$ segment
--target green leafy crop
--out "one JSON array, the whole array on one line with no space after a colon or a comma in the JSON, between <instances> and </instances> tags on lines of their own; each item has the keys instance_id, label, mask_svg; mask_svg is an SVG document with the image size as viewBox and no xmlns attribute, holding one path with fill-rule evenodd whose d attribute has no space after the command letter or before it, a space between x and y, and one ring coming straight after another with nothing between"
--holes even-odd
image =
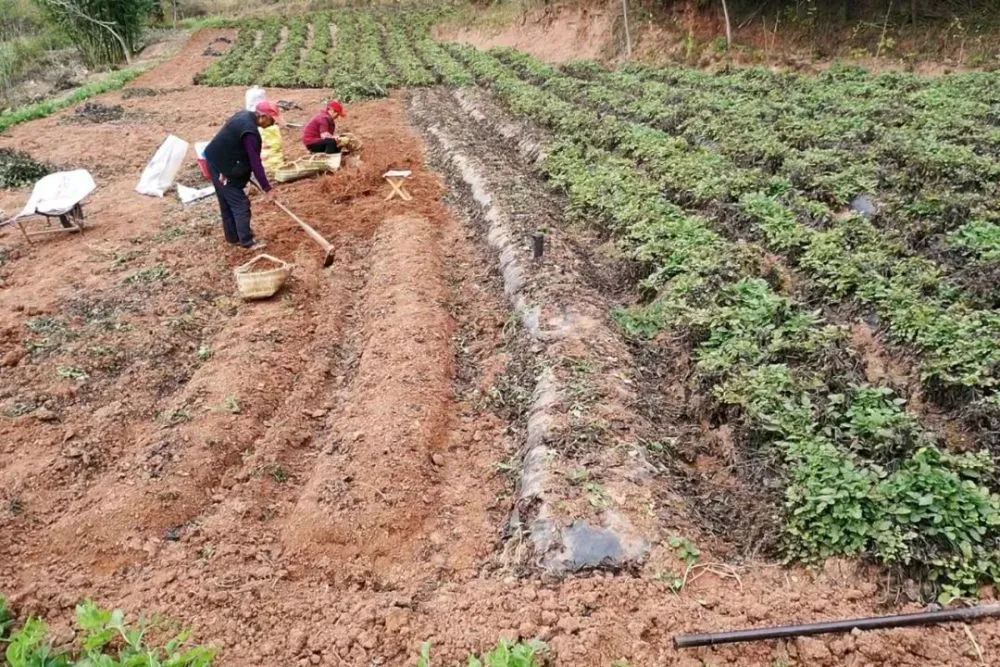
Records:
<instances>
[{"instance_id":1,"label":"green leafy crop","mask_svg":"<svg viewBox=\"0 0 1000 667\"><path fill-rule=\"evenodd\" d=\"M567 215L614 238L639 275L635 300L612 313L627 335L645 341L669 330L690 344L698 388L732 411L743 432L783 463L785 547L788 558L810 561L836 555L856 555L903 567L937 585L942 596L973 593L980 582L996 581L1000 530L996 523L996 482L983 454L948 455L939 437L907 409L908 398L887 387L866 385L852 367L853 352L845 328L831 324L815 304L850 304L876 312L886 338L913 351L929 397L974 391L983 410L991 409L1000 363L1000 325L995 312L976 305L950 277L950 268L924 255L922 236L953 224L955 207L986 208L995 200L994 163L986 161L991 136L979 125L990 107L955 100L995 96L995 77L925 81L837 69L814 79L750 69L716 74L631 64L616 71L576 63L562 70L507 48L486 52L453 43L445 48L510 111L542 126L554 136L542 168L550 183L568 197ZM908 207L926 194L922 182L930 182L949 204L923 209L930 222L916 220ZM798 284L779 293L773 285L775 253ZM978 228L951 236L952 243L988 245L989 230Z\"/></svg>"},{"instance_id":2,"label":"green leafy crop","mask_svg":"<svg viewBox=\"0 0 1000 667\"><path fill-rule=\"evenodd\" d=\"M162 647L148 644L146 637L152 627L142 619L137 623L128 623L122 610L108 611L87 600L76 608L76 623L79 630L77 643L71 647L54 647L48 639L48 625L41 619L32 617L26 620L20 629L13 629L13 621L4 599L0 596L0 643L7 643L4 655L8 667L211 667L218 652L214 648L189 645L189 634L184 632L167 641Z\"/></svg>"}]
</instances>

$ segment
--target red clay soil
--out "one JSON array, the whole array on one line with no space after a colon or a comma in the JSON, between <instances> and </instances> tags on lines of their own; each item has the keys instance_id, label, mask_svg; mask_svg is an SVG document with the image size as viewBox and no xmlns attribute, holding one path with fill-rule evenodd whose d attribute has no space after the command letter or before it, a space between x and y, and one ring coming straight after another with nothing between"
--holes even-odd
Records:
<instances>
[{"instance_id":1,"label":"red clay soil","mask_svg":"<svg viewBox=\"0 0 1000 667\"><path fill-rule=\"evenodd\" d=\"M444 205L444 181L424 167L424 149L396 98L351 106L344 127L365 141L357 166L349 160L336 174L277 187L277 196L335 243L336 261L324 271L321 251L278 209L256 202L254 228L273 254L296 264L291 281L273 298L252 303L239 300L231 270L251 256L225 244L213 199L182 207L170 192L164 199L139 196L133 189L147 160L170 131L190 141L207 139L242 102L243 89L197 89L188 83L210 33L199 33L179 55L136 84L184 87L180 91L126 100L117 92L96 99L140 113L112 123L67 127L72 110L13 128L0 142L55 164L90 168L100 186L86 207L91 225L83 236L54 236L30 246L11 228L0 232L0 585L19 615L42 614L65 642L73 606L88 596L106 606L171 618L222 650L219 665L409 665L426 639L433 642L434 665L458 664L503 636L546 639L558 665L607 665L622 657L634 665L975 665L1000 663L1000 632L995 624L897 631L678 652L669 645L675 633L917 609L879 594L876 575L832 562L819 570L786 569L770 563L693 568L679 594L671 592L669 571L685 572L669 548L659 544L640 574L593 574L563 581L509 571L499 556L513 489L500 464L518 459L511 425L482 398L509 362L504 330L509 316L491 256L470 229ZM385 201L384 170L410 168L413 202ZM313 110L327 91L283 90L277 95ZM0 190L0 207L15 211L29 192ZM288 157L302 153L294 131L284 131ZM183 182L198 186L191 155Z\"/></svg>"},{"instance_id":2,"label":"red clay soil","mask_svg":"<svg viewBox=\"0 0 1000 667\"><path fill-rule=\"evenodd\" d=\"M444 40L470 44L482 49L509 47L524 51L549 62L559 63L582 59L600 59L614 52L614 39L613 28L617 6L572 6L551 6L527 11L512 23L501 27L469 26L447 26L437 29L437 37Z\"/></svg>"}]
</instances>

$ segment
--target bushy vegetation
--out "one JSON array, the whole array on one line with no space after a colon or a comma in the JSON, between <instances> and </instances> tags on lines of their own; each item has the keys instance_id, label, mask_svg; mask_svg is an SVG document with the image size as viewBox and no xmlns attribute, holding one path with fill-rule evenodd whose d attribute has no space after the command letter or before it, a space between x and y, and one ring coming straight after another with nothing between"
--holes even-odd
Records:
<instances>
[{"instance_id":1,"label":"bushy vegetation","mask_svg":"<svg viewBox=\"0 0 1000 667\"><path fill-rule=\"evenodd\" d=\"M998 78L972 75L927 82L896 75L877 77L856 70L836 71L814 80L751 70L719 74L643 67L611 72L589 62L556 69L514 50L480 52L458 44L446 48L511 111L546 127L555 138L543 168L553 184L568 193L570 214L606 229L643 271L638 304L616 313L626 333L647 340L666 330L684 333L692 348L699 386L734 416L746 445L761 448L781 460L785 478L784 551L788 558L809 561L840 555L863 556L910 571L933 583L943 600L968 593L1000 576L1000 507L994 463L988 451L957 453L907 409L908 399L891 388L868 384L853 364L847 330L807 302L876 309L884 332L918 357L927 395L947 405L958 398L993 403L1000 366L1000 324L995 310L953 279L947 257L931 253L907 211L926 199L928 183L938 198L952 196L991 221L996 201L995 133L988 123ZM769 254L798 269L807 282L789 293L773 276ZM990 226L981 225L951 237L988 258ZM860 194L870 196L882 207L876 216L848 209ZM937 234L966 227L941 215ZM860 114L846 112L856 98ZM903 112L900 94L913 108Z\"/></svg>"},{"instance_id":2,"label":"bushy vegetation","mask_svg":"<svg viewBox=\"0 0 1000 667\"><path fill-rule=\"evenodd\" d=\"M6 98L12 86L39 65L38 61L47 50L63 46L69 43L65 36L45 25L35 3L25 0L0 0L0 99Z\"/></svg>"},{"instance_id":3,"label":"bushy vegetation","mask_svg":"<svg viewBox=\"0 0 1000 667\"><path fill-rule=\"evenodd\" d=\"M156 4L156 0L38 0L38 4L42 9L49 23L57 28L70 39L79 50L88 64L93 65L113 64L126 60L137 50L147 20Z\"/></svg>"},{"instance_id":4,"label":"bushy vegetation","mask_svg":"<svg viewBox=\"0 0 1000 667\"><path fill-rule=\"evenodd\" d=\"M52 168L48 165L37 162L26 153L12 149L0 148L0 188L8 188L19 187L33 183L51 172Z\"/></svg>"},{"instance_id":5,"label":"bushy vegetation","mask_svg":"<svg viewBox=\"0 0 1000 667\"><path fill-rule=\"evenodd\" d=\"M29 618L19 627L4 597L0 595L0 647L5 647L3 664L12 667L207 667L213 664L217 651L213 648L189 645L189 633L183 632L166 642L162 647L149 642L147 635L155 630L147 620L141 619L137 622L127 622L122 610L107 611L88 600L76 607L77 641L70 647L52 646L48 626L44 620L34 617Z\"/></svg>"}]
</instances>

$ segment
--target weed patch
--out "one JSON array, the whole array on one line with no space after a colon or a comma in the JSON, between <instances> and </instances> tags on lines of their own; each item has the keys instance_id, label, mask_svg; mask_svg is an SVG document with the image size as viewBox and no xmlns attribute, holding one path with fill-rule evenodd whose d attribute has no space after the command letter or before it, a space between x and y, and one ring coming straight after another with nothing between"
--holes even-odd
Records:
<instances>
[{"instance_id":1,"label":"weed patch","mask_svg":"<svg viewBox=\"0 0 1000 667\"><path fill-rule=\"evenodd\" d=\"M52 172L54 168L49 165L37 162L26 153L6 148L0 148L0 188L15 188L30 185Z\"/></svg>"},{"instance_id":2,"label":"weed patch","mask_svg":"<svg viewBox=\"0 0 1000 667\"><path fill-rule=\"evenodd\" d=\"M141 270L125 278L124 283L128 285L136 285L145 284L153 282L163 281L169 278L170 274L166 268L161 266L155 266L150 268Z\"/></svg>"}]
</instances>

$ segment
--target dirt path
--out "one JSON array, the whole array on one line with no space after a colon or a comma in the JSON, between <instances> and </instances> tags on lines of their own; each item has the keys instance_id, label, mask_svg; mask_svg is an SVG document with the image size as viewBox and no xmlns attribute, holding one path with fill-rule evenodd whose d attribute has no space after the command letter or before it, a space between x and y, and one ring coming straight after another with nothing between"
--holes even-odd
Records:
<instances>
[{"instance_id":1,"label":"dirt path","mask_svg":"<svg viewBox=\"0 0 1000 667\"><path fill-rule=\"evenodd\" d=\"M411 665L422 642L432 640L436 665L458 664L503 636L546 639L562 665L606 666L623 657L633 665L981 665L963 628L903 631L677 653L669 644L674 633L918 608L884 599L875 574L833 562L812 571L760 562L706 566L726 554L695 525L661 469L642 462L636 440L665 426L643 421L629 352L606 324L615 268L596 236L562 219L562 206L514 148L516 140L496 140L504 119L484 100L470 106L447 90L354 105L343 128L360 136L365 150L335 175L279 186L278 197L327 236L338 249L333 267L322 269L320 251L278 210L255 203L253 225L272 253L296 263L292 281L273 299L249 303L238 300L230 271L249 257L224 244L213 200L187 206L134 194L138 173L169 131L191 141L206 139L242 102L242 89L195 89L189 83L215 30L196 35L176 59L147 74L136 85L181 88L148 97L101 96L97 102L126 106L124 120L67 128L63 114L13 128L0 142L61 165L91 168L100 187L87 207L91 226L84 236L50 238L31 247L8 229L0 235L0 587L21 614L41 614L60 626L84 596L131 612L169 616L223 649L220 665ZM646 540L649 552L619 571L563 576L569 520ZM522 465L543 412L554 419L543 443L555 454L539 495L526 494ZM413 202L384 201L388 168L410 169ZM688 571L664 540L677 533L703 546L700 564ZM987 665L1000 659L1000 636L994 624L972 628ZM552 230L545 262L533 266L526 234L543 224ZM305 120L326 91L282 90L303 107L290 120ZM530 548L544 506L555 537L541 554ZM536 410L542 375L562 387L547 413ZM574 413L606 424L591 440L566 439L594 421L570 422ZM0 190L0 207L16 209L28 194ZM303 153L295 132L285 132L286 157ZM201 184L192 157L180 182ZM473 166L481 178L470 185L460 165ZM509 225L504 246L495 222Z\"/></svg>"}]
</instances>

